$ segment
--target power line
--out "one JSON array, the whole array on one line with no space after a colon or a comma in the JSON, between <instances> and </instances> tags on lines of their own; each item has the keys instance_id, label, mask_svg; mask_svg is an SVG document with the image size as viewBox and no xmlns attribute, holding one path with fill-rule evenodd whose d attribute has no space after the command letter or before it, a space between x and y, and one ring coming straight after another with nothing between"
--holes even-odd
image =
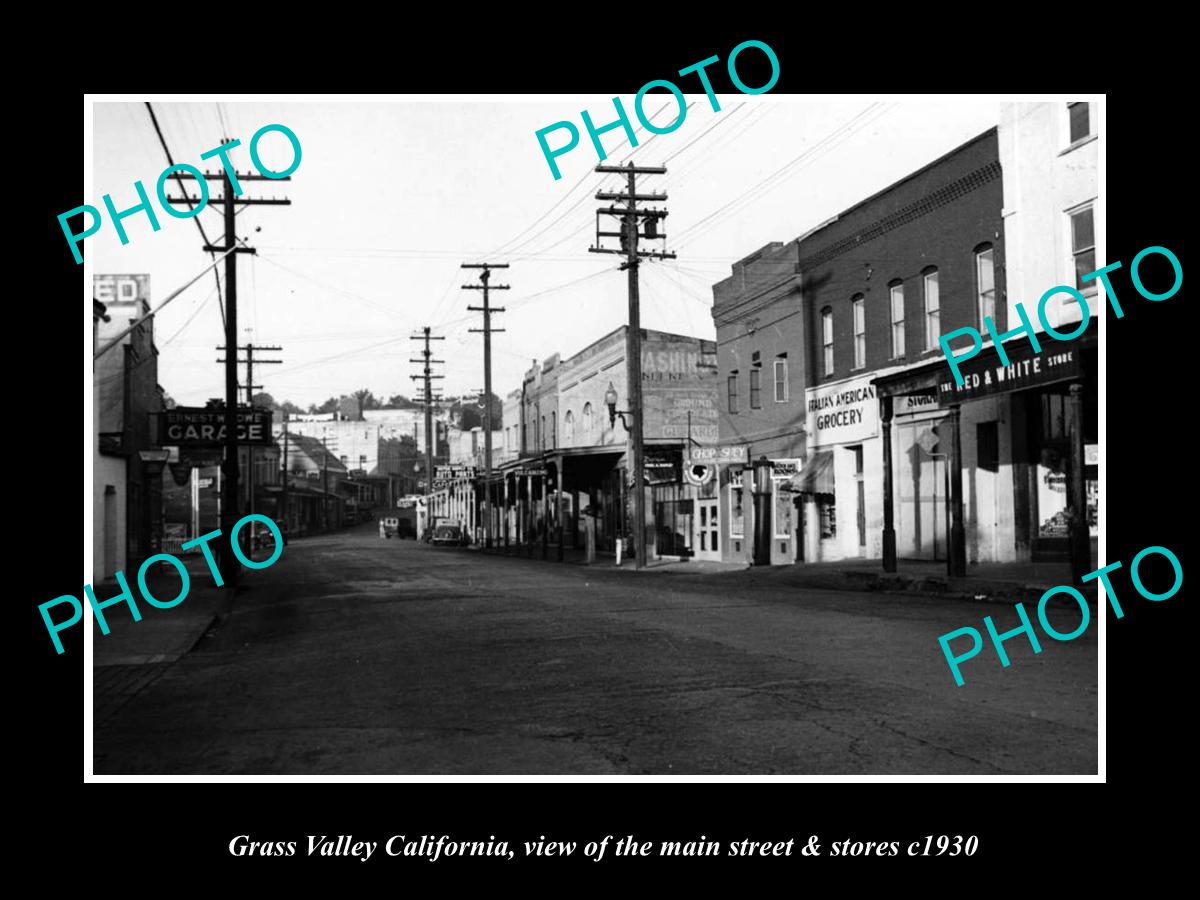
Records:
<instances>
[{"instance_id":1,"label":"power line","mask_svg":"<svg viewBox=\"0 0 1200 900\"><path fill-rule=\"evenodd\" d=\"M769 187L773 187L790 174L786 171L804 161L813 161L819 151L828 151L848 138L855 126L862 127L870 121L864 118L875 113L874 118L886 111L882 104L872 103L847 122L835 129L815 144L745 191L690 225L676 236L677 246L681 246L694 240L713 226L705 224L730 211L737 205L744 205L754 200Z\"/></svg>"},{"instance_id":2,"label":"power line","mask_svg":"<svg viewBox=\"0 0 1200 900\"><path fill-rule=\"evenodd\" d=\"M154 128L167 158L170 166L175 166L174 162L150 101L145 103ZM223 329L225 324L225 312L221 289L220 275L214 267L214 277L216 281L218 299ZM196 225L206 246L211 246L212 242L208 237L198 215L192 215L192 219ZM188 197L181 173L176 172L174 176L187 202L189 210L193 208L192 201ZM210 251L210 258L214 258L215 254Z\"/></svg>"}]
</instances>

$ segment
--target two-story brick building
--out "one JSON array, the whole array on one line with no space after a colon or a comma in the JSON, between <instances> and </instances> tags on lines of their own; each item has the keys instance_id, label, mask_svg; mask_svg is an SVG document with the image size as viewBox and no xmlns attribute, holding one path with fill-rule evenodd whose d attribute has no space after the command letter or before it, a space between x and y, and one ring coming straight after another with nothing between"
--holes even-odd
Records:
<instances>
[{"instance_id":1,"label":"two-story brick building","mask_svg":"<svg viewBox=\"0 0 1200 900\"><path fill-rule=\"evenodd\" d=\"M1004 252L1001 175L996 132L993 128L786 245L771 244L734 266L734 275L714 287L714 309L722 371L728 390L722 417L721 442L748 443L752 460L764 456L777 464L768 495L753 502L736 466L727 467L729 558L754 560L753 536L771 541L771 563L883 556L884 438L895 463L904 554L922 558L945 558L946 455L934 430L944 414L923 394L903 399L894 437L881 425L878 379L942 361L938 337L956 327L979 324L986 314L1003 330L1007 320L1003 294ZM756 512L771 518L761 529L748 524Z\"/></svg>"}]
</instances>

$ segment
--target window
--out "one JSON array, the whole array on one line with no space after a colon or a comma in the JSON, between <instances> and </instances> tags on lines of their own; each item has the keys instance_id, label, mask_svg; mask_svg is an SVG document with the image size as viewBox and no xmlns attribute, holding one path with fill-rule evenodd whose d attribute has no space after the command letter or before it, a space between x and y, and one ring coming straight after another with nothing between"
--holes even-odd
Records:
<instances>
[{"instance_id":1,"label":"window","mask_svg":"<svg viewBox=\"0 0 1200 900\"><path fill-rule=\"evenodd\" d=\"M592 406L590 402L586 402L582 411L582 428L584 440L590 443L592 439L593 430L592 413Z\"/></svg>"},{"instance_id":2,"label":"window","mask_svg":"<svg viewBox=\"0 0 1200 900\"><path fill-rule=\"evenodd\" d=\"M550 418L550 445L552 449L557 447L557 416L556 411L552 411Z\"/></svg>"},{"instance_id":3,"label":"window","mask_svg":"<svg viewBox=\"0 0 1200 900\"><path fill-rule=\"evenodd\" d=\"M793 530L793 515L794 505L793 500L794 496L792 492L780 489L781 481L776 481L773 485L774 509L774 537L778 540L791 539Z\"/></svg>"},{"instance_id":4,"label":"window","mask_svg":"<svg viewBox=\"0 0 1200 900\"><path fill-rule=\"evenodd\" d=\"M787 402L788 398L787 365L786 354L781 354L774 360L774 380L775 402Z\"/></svg>"},{"instance_id":5,"label":"window","mask_svg":"<svg viewBox=\"0 0 1200 900\"><path fill-rule=\"evenodd\" d=\"M738 482L730 484L729 489L730 505L729 528L729 534L731 538L744 538L744 491L739 478Z\"/></svg>"},{"instance_id":6,"label":"window","mask_svg":"<svg viewBox=\"0 0 1200 900\"><path fill-rule=\"evenodd\" d=\"M820 533L821 539L832 539L837 537L836 507L834 495L820 493L817 497L817 505Z\"/></svg>"},{"instance_id":7,"label":"window","mask_svg":"<svg viewBox=\"0 0 1200 900\"><path fill-rule=\"evenodd\" d=\"M574 421L573 412L568 410L564 418L564 446L574 446Z\"/></svg>"},{"instance_id":8,"label":"window","mask_svg":"<svg viewBox=\"0 0 1200 900\"><path fill-rule=\"evenodd\" d=\"M923 282L926 350L936 350L939 346L938 340L941 332L940 325L940 305L938 271L934 269L923 274Z\"/></svg>"},{"instance_id":9,"label":"window","mask_svg":"<svg viewBox=\"0 0 1200 900\"><path fill-rule=\"evenodd\" d=\"M889 291L891 315L891 358L903 357L905 353L904 292L902 283L897 283L890 286Z\"/></svg>"},{"instance_id":10,"label":"window","mask_svg":"<svg viewBox=\"0 0 1200 900\"><path fill-rule=\"evenodd\" d=\"M833 337L833 321L831 308L824 308L821 313L821 322L823 353L823 368L825 376L832 376L834 372Z\"/></svg>"},{"instance_id":11,"label":"window","mask_svg":"<svg viewBox=\"0 0 1200 900\"><path fill-rule=\"evenodd\" d=\"M991 245L982 245L975 253L976 268L977 302L979 317L979 330L983 331L985 327L984 322L985 317L995 319L995 300L994 251Z\"/></svg>"},{"instance_id":12,"label":"window","mask_svg":"<svg viewBox=\"0 0 1200 900\"><path fill-rule=\"evenodd\" d=\"M1069 131L1069 143L1075 143L1091 134L1089 108L1089 104L1085 102L1068 103Z\"/></svg>"},{"instance_id":13,"label":"window","mask_svg":"<svg viewBox=\"0 0 1200 900\"><path fill-rule=\"evenodd\" d=\"M865 367L866 344L865 307L865 299L860 295L852 300L854 339L854 363L853 368L860 369Z\"/></svg>"},{"instance_id":14,"label":"window","mask_svg":"<svg viewBox=\"0 0 1200 900\"><path fill-rule=\"evenodd\" d=\"M735 369L727 378L728 404L728 411L732 414L738 413L738 395L737 376L738 374Z\"/></svg>"},{"instance_id":15,"label":"window","mask_svg":"<svg viewBox=\"0 0 1200 900\"><path fill-rule=\"evenodd\" d=\"M761 409L761 369L757 367L751 369L749 373L750 391L750 407L753 409Z\"/></svg>"},{"instance_id":16,"label":"window","mask_svg":"<svg viewBox=\"0 0 1200 900\"><path fill-rule=\"evenodd\" d=\"M540 449L545 449L546 443L546 417L541 417L541 430Z\"/></svg>"},{"instance_id":17,"label":"window","mask_svg":"<svg viewBox=\"0 0 1200 900\"><path fill-rule=\"evenodd\" d=\"M1076 287L1081 291L1096 292L1096 280L1083 283L1082 276L1095 271L1096 265L1093 208L1089 206L1070 214L1072 252L1074 259Z\"/></svg>"}]
</instances>

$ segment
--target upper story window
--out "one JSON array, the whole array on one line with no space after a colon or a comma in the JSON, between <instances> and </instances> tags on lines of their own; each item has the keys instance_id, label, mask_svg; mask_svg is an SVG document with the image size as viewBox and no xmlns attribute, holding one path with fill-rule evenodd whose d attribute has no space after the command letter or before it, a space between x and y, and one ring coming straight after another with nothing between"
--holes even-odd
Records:
<instances>
[{"instance_id":1,"label":"upper story window","mask_svg":"<svg viewBox=\"0 0 1200 900\"><path fill-rule=\"evenodd\" d=\"M821 326L823 353L823 371L825 376L832 376L834 372L833 329L833 318L832 309L827 307L821 311Z\"/></svg>"},{"instance_id":2,"label":"upper story window","mask_svg":"<svg viewBox=\"0 0 1200 900\"><path fill-rule=\"evenodd\" d=\"M978 327L980 331L984 331L984 318L991 318L994 322L996 307L996 297L994 263L994 248L989 244L984 244L977 248L975 252L976 285L977 299Z\"/></svg>"},{"instance_id":3,"label":"upper story window","mask_svg":"<svg viewBox=\"0 0 1200 900\"><path fill-rule=\"evenodd\" d=\"M1072 251L1075 271L1075 287L1081 291L1095 292L1096 288L1096 281L1083 282L1082 276L1096 270L1095 238L1093 209L1090 204L1069 213Z\"/></svg>"},{"instance_id":4,"label":"upper story window","mask_svg":"<svg viewBox=\"0 0 1200 900\"><path fill-rule=\"evenodd\" d=\"M865 312L865 299L862 295L858 295L852 301L854 345L854 369L864 368L866 364L866 335Z\"/></svg>"},{"instance_id":5,"label":"upper story window","mask_svg":"<svg viewBox=\"0 0 1200 900\"><path fill-rule=\"evenodd\" d=\"M1092 134L1090 108L1090 104L1086 102L1067 103L1068 115L1068 139L1072 144Z\"/></svg>"},{"instance_id":6,"label":"upper story window","mask_svg":"<svg viewBox=\"0 0 1200 900\"><path fill-rule=\"evenodd\" d=\"M738 412L738 387L737 380L738 374L736 370L730 373L727 378L727 392L728 412L734 414Z\"/></svg>"},{"instance_id":7,"label":"upper story window","mask_svg":"<svg viewBox=\"0 0 1200 900\"><path fill-rule=\"evenodd\" d=\"M540 449L546 449L547 434L546 421L546 417L541 417L541 436Z\"/></svg>"},{"instance_id":8,"label":"upper story window","mask_svg":"<svg viewBox=\"0 0 1200 900\"><path fill-rule=\"evenodd\" d=\"M891 317L891 358L897 358L905 356L905 330L904 289L902 283L897 282L889 286L889 297Z\"/></svg>"},{"instance_id":9,"label":"upper story window","mask_svg":"<svg viewBox=\"0 0 1200 900\"><path fill-rule=\"evenodd\" d=\"M775 403L788 402L787 356L786 353L778 355L774 362L774 391Z\"/></svg>"},{"instance_id":10,"label":"upper story window","mask_svg":"<svg viewBox=\"0 0 1200 900\"><path fill-rule=\"evenodd\" d=\"M574 419L573 412L568 410L564 417L564 445L569 447L574 445Z\"/></svg>"},{"instance_id":11,"label":"upper story window","mask_svg":"<svg viewBox=\"0 0 1200 900\"><path fill-rule=\"evenodd\" d=\"M593 431L592 410L592 406L590 402L585 402L582 412L582 422L581 422L584 440L590 443Z\"/></svg>"},{"instance_id":12,"label":"upper story window","mask_svg":"<svg viewBox=\"0 0 1200 900\"><path fill-rule=\"evenodd\" d=\"M935 268L923 272L923 294L925 329L925 350L937 350L939 345L938 341L941 333L940 322L940 305L938 272Z\"/></svg>"},{"instance_id":13,"label":"upper story window","mask_svg":"<svg viewBox=\"0 0 1200 900\"><path fill-rule=\"evenodd\" d=\"M550 445L552 449L557 448L557 416L556 411L552 411L550 417L550 426L549 435Z\"/></svg>"},{"instance_id":14,"label":"upper story window","mask_svg":"<svg viewBox=\"0 0 1200 900\"><path fill-rule=\"evenodd\" d=\"M761 409L761 368L756 366L749 371L750 398L750 407L753 409Z\"/></svg>"}]
</instances>

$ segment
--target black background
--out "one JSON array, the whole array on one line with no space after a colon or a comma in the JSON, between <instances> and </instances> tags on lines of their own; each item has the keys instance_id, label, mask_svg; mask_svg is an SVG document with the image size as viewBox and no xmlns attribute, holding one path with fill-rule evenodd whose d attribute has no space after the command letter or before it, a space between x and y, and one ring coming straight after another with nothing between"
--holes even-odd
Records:
<instances>
[{"instance_id":1,"label":"black background","mask_svg":"<svg viewBox=\"0 0 1200 900\"><path fill-rule=\"evenodd\" d=\"M1184 291L1161 303L1146 302L1129 286L1128 263L1146 245L1169 246L1187 268L1182 221L1193 193L1177 103L1148 79L1145 87L1109 93L1106 119L1108 258L1126 263L1113 280L1127 315L1106 317L1107 348L1107 558L1127 565L1114 579L1127 615L1107 615L1106 785L929 783L519 784L96 784L84 785L82 628L65 635L67 653L56 657L35 606L47 598L78 591L78 528L88 511L79 450L90 453L90 424L81 421L78 347L91 319L79 320L79 275L55 216L84 202L80 170L84 100L76 85L42 86L20 111L38 135L15 170L24 199L10 199L10 220L34 230L31 241L12 236L13 261L19 288L10 294L10 422L16 429L10 451L10 606L24 617L25 655L11 684L20 712L6 731L20 761L9 766L13 789L30 792L21 820L31 844L60 862L84 856L80 873L107 882L167 866L178 884L195 870L213 890L240 885L226 876L351 886L365 876L399 888L431 872L448 885L461 876L566 875L562 888L589 883L601 875L635 878L652 866L688 880L765 871L802 880L818 872L838 877L914 875L924 880L971 871L960 889L985 888L984 871L1020 886L1032 870L1055 869L1035 884L1124 860L1169 856L1171 801L1187 780L1191 700L1185 662L1187 588L1161 604L1137 598L1128 582L1128 561L1148 544L1170 547L1189 572L1182 520L1192 512L1194 409ZM989 53L972 53L980 35L915 71L909 58L867 51L887 33L843 22L836 31L727 22L705 37L645 31L663 12L603 12L586 24L571 24L554 40L418 27L370 42L364 22L324 28L319 48L293 36L273 42L250 36L232 62L215 43L189 64L171 58L94 69L90 89L168 92L256 91L398 91L633 94L644 83L717 53L723 62L709 70L717 92L731 92L722 64L732 46L749 37L770 43L783 70L773 93L1064 89L1005 53L1021 45L1051 53L1054 35L989 33ZM635 834L639 840L797 840L796 855L785 859L589 860L463 861L305 859L302 846L308 833L382 841L393 835L447 834L457 839L586 840ZM808 859L797 854L810 833L831 840L918 840L929 834L978 834L981 848L973 859ZM258 840L297 840L294 859L232 859L227 843L241 833ZM1104 90L1110 79L1095 65L1104 54L1092 46L1086 59L1065 48L1057 57L1077 80L1067 89ZM751 86L765 81L750 51L738 60L742 77ZM641 20L641 40L627 40L624 16Z\"/></svg>"}]
</instances>

